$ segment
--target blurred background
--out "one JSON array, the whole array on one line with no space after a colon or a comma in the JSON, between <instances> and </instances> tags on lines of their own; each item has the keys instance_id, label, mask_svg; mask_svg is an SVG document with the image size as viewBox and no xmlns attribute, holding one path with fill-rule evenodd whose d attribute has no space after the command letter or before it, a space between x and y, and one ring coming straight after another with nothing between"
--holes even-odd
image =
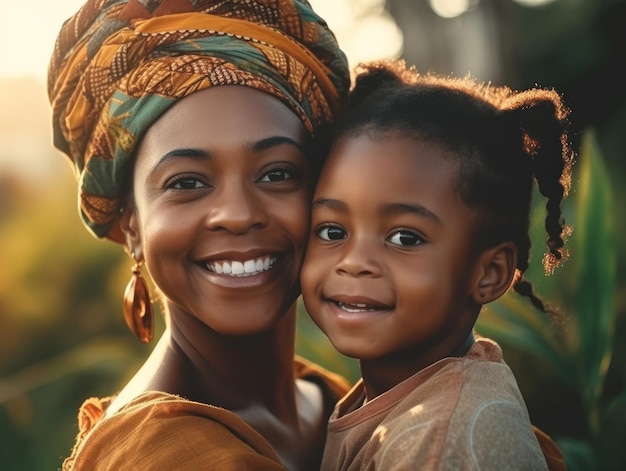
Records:
<instances>
[{"instance_id":1,"label":"blurred background","mask_svg":"<svg viewBox=\"0 0 626 471\"><path fill-rule=\"evenodd\" d=\"M481 312L478 331L499 341L527 402L532 421L557 440L571 470L626 470L626 274L626 252L620 242L625 233L626 214L620 203L626 197L626 85L626 0L312 0L312 5L330 23L352 66L364 61L401 56L420 70L459 75L470 74L493 83L524 89L536 85L561 91L571 109L578 160L573 188L564 215L575 228L569 241L571 258L555 275L545 278L541 265L543 207L538 203L533 216L533 260L528 275L542 295L567 314L562 329L555 331L549 320L511 293ZM63 20L75 12L83 1L0 0L0 469L9 471L58 469L70 450L77 430L76 413L83 400L91 395L104 396L116 392L146 357L149 349L134 339L122 321L121 299L132 265L117 245L93 239L79 222L73 173L64 158L51 145L49 108L45 88L45 74L55 38ZM298 352L356 381L358 374L357 364L337 354L301 309L297 342Z\"/></svg>"}]
</instances>

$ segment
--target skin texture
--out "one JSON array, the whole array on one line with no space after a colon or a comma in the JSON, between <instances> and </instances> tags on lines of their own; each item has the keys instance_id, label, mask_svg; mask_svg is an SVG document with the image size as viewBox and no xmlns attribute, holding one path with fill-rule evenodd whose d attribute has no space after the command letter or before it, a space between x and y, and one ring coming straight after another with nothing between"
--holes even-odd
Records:
<instances>
[{"instance_id":1,"label":"skin texture","mask_svg":"<svg viewBox=\"0 0 626 471\"><path fill-rule=\"evenodd\" d=\"M368 399L375 397L427 366L455 352L471 332L481 305L503 294L510 283L515 265L515 248L509 243L482 250L477 243L478 214L465 205L455 190L457 167L455 157L439 146L410 137L380 133L374 136L363 134L343 138L334 145L314 195L311 236L301 277L305 305L310 315L340 352L360 359Z\"/></svg>"},{"instance_id":2,"label":"skin texture","mask_svg":"<svg viewBox=\"0 0 626 471\"><path fill-rule=\"evenodd\" d=\"M307 159L304 153L306 134L298 119L283 105L271 97L252 90L229 87L224 90L201 91L190 100L174 108L150 128L141 145L135 169L134 193L137 212L130 223L141 236L137 250L143 253L152 278L167 299L170 314L178 318L191 315L221 334L246 335L266 330L280 319L299 295L298 276L308 229L306 211L310 188ZM231 266L249 261L255 265L258 260L272 263L272 270L254 270L255 276L236 276L215 272L226 262ZM237 106L214 104L216 98L237 100L248 95L256 106L249 106L244 121ZM237 311L237 316L224 316L224 310ZM220 113L206 113L212 109L219 109Z\"/></svg>"},{"instance_id":3,"label":"skin texture","mask_svg":"<svg viewBox=\"0 0 626 471\"><path fill-rule=\"evenodd\" d=\"M246 87L225 86L199 91L179 101L148 130L138 150L133 177L133 195L121 220L128 248L138 260L144 259L152 280L159 290L166 313L167 330L143 368L118 397L108 413L142 392L157 389L233 410L270 441L285 464L294 469L304 469L310 455L319 456L324 433L321 394L318 388L294 378L293 365L295 318L295 301L299 293L299 272L309 231L309 208L311 181L307 151L308 135L296 115L274 97ZM247 268L247 276L233 276L229 271Z\"/></svg>"}]
</instances>

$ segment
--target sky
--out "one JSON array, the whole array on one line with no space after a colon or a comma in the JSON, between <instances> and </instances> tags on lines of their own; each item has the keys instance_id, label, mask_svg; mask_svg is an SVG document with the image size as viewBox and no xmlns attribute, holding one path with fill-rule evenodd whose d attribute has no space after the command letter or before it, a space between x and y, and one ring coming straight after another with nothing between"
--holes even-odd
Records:
<instances>
[{"instance_id":1,"label":"sky","mask_svg":"<svg viewBox=\"0 0 626 471\"><path fill-rule=\"evenodd\" d=\"M43 80L45 76L49 59L52 52L56 36L64 20L75 12L84 0L31 0L18 2L14 0L0 0L0 77L12 77L28 75L33 75Z\"/></svg>"}]
</instances>

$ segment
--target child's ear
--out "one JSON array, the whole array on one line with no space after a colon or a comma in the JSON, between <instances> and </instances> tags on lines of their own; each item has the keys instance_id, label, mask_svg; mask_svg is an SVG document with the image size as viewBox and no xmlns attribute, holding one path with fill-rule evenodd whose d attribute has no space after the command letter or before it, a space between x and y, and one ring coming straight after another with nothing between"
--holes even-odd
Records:
<instances>
[{"instance_id":1,"label":"child's ear","mask_svg":"<svg viewBox=\"0 0 626 471\"><path fill-rule=\"evenodd\" d=\"M137 261L143 260L143 253L141 241L141 237L137 212L135 206L132 202L128 202L122 212L119 223L120 227L125 239L125 247L131 256Z\"/></svg>"},{"instance_id":2,"label":"child's ear","mask_svg":"<svg viewBox=\"0 0 626 471\"><path fill-rule=\"evenodd\" d=\"M478 271L475 285L472 292L472 299L478 304L482 305L493 301L505 294L511 284L515 274L517 258L517 248L515 244L511 242L504 242L486 250L481 254L477 266Z\"/></svg>"}]
</instances>

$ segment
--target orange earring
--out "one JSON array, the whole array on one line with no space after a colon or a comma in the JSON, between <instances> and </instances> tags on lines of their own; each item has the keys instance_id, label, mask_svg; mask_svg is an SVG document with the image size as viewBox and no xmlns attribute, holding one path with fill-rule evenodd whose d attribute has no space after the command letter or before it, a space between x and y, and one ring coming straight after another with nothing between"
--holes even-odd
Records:
<instances>
[{"instance_id":1,"label":"orange earring","mask_svg":"<svg viewBox=\"0 0 626 471\"><path fill-rule=\"evenodd\" d=\"M153 319L152 306L149 291L146 283L141 274L143 263L135 260L135 264L132 269L133 275L126 288L124 296L123 311L126 323L130 329L139 339L142 343L149 343L153 337ZM135 258L133 253L133 260Z\"/></svg>"}]
</instances>

